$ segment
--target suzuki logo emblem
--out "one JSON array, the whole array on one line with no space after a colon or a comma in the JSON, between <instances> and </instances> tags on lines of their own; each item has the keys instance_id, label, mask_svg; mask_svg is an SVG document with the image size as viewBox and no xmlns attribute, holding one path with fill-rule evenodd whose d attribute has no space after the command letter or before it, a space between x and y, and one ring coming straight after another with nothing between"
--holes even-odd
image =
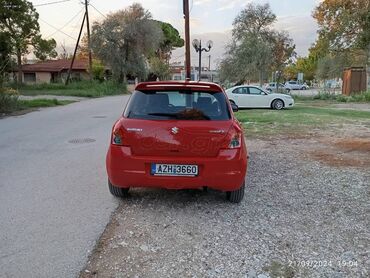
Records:
<instances>
[{"instance_id":1,"label":"suzuki logo emblem","mask_svg":"<svg viewBox=\"0 0 370 278\"><path fill-rule=\"evenodd\" d=\"M171 131L173 134L177 134L179 130L179 128L175 127L174 126L171 130Z\"/></svg>"}]
</instances>

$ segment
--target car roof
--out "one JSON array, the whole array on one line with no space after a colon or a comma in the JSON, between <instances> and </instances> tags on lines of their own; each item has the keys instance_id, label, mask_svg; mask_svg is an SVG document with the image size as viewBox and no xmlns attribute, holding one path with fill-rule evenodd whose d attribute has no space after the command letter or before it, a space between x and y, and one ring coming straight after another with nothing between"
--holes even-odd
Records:
<instances>
[{"instance_id":1,"label":"car roof","mask_svg":"<svg viewBox=\"0 0 370 278\"><path fill-rule=\"evenodd\" d=\"M168 90L173 89L180 90L203 91L208 91L221 92L224 90L217 84L209 82L189 81L156 81L154 82L143 82L138 84L135 88L135 90L143 91L144 90Z\"/></svg>"},{"instance_id":2,"label":"car roof","mask_svg":"<svg viewBox=\"0 0 370 278\"><path fill-rule=\"evenodd\" d=\"M253 87L263 90L263 88L259 86L253 85L240 85L232 87L231 87L226 90L228 91L233 90L238 88L247 87Z\"/></svg>"}]
</instances>

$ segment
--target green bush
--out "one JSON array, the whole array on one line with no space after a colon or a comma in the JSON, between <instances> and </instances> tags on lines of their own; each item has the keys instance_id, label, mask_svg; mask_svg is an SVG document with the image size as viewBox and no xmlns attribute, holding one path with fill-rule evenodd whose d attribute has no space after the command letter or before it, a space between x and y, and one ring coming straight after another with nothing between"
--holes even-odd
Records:
<instances>
[{"instance_id":1,"label":"green bush","mask_svg":"<svg viewBox=\"0 0 370 278\"><path fill-rule=\"evenodd\" d=\"M347 96L340 94L334 94L325 92L321 92L318 94L314 96L293 96L296 101L325 100L331 100L339 102L370 102L370 91L360 93L349 96Z\"/></svg>"},{"instance_id":2,"label":"green bush","mask_svg":"<svg viewBox=\"0 0 370 278\"><path fill-rule=\"evenodd\" d=\"M8 113L18 109L18 99L19 95L17 91L13 89L7 88L0 88L0 113Z\"/></svg>"},{"instance_id":3,"label":"green bush","mask_svg":"<svg viewBox=\"0 0 370 278\"><path fill-rule=\"evenodd\" d=\"M94 80L104 81L105 67L101 61L94 59L92 65L92 73Z\"/></svg>"},{"instance_id":4,"label":"green bush","mask_svg":"<svg viewBox=\"0 0 370 278\"><path fill-rule=\"evenodd\" d=\"M347 97L343 95L338 95L336 99L337 101L342 102L350 102L350 97Z\"/></svg>"},{"instance_id":5,"label":"green bush","mask_svg":"<svg viewBox=\"0 0 370 278\"><path fill-rule=\"evenodd\" d=\"M332 93L324 92L320 92L320 93L314 96L313 99L326 100L334 100L336 99L338 95Z\"/></svg>"},{"instance_id":6,"label":"green bush","mask_svg":"<svg viewBox=\"0 0 370 278\"><path fill-rule=\"evenodd\" d=\"M357 94L355 94L351 96L350 97L353 102L370 102L370 91L368 91L363 93Z\"/></svg>"}]
</instances>

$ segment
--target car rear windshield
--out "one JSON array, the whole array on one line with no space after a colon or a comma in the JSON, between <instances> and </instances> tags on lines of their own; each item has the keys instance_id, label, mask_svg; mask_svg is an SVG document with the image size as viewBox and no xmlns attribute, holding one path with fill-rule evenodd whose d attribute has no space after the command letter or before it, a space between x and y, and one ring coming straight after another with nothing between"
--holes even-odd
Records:
<instances>
[{"instance_id":1,"label":"car rear windshield","mask_svg":"<svg viewBox=\"0 0 370 278\"><path fill-rule=\"evenodd\" d=\"M181 90L177 91L136 91L134 92L124 113L124 117L128 118L137 119L162 120L176 119L179 120L229 120L231 117L224 93L220 92L204 92L184 91Z\"/></svg>"}]
</instances>

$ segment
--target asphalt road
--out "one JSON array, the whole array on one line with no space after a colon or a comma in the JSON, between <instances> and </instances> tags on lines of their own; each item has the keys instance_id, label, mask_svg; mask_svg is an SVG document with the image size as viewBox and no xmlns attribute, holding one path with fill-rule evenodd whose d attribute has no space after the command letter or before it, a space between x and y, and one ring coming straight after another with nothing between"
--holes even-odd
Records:
<instances>
[{"instance_id":1,"label":"asphalt road","mask_svg":"<svg viewBox=\"0 0 370 278\"><path fill-rule=\"evenodd\" d=\"M22 116L0 119L0 277L75 277L83 267L89 254L103 231L118 203L109 193L106 185L105 156L109 142L111 127L122 111L128 96L119 96L88 100L61 107L49 108L27 114ZM80 139L94 139L82 141Z\"/></svg>"}]
</instances>

